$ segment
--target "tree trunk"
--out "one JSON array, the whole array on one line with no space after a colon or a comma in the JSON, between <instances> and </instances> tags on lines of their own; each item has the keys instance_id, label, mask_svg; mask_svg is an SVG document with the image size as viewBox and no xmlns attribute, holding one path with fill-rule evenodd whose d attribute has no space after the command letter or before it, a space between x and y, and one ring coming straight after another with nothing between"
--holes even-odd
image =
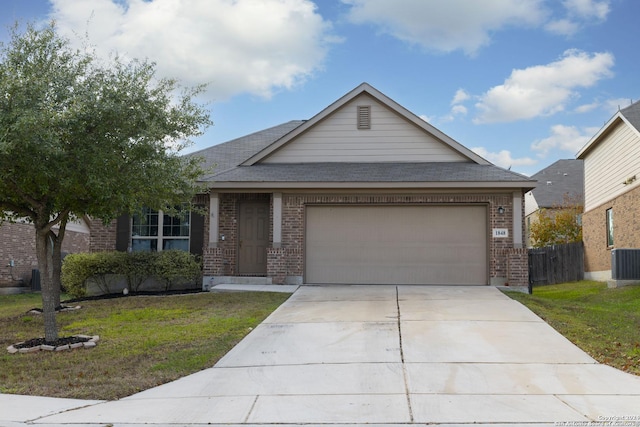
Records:
<instances>
[{"instance_id":1,"label":"tree trunk","mask_svg":"<svg viewBox=\"0 0 640 427\"><path fill-rule=\"evenodd\" d=\"M62 245L66 229L66 219L63 219L59 225L59 229L57 237L51 230L49 234L52 241L52 256L50 261L52 264L52 282L54 285L54 298L57 309L61 307L60 297L61 291L61 278L62 256Z\"/></svg>"},{"instance_id":2,"label":"tree trunk","mask_svg":"<svg viewBox=\"0 0 640 427\"><path fill-rule=\"evenodd\" d=\"M54 342L58 340L58 333L56 321L56 285L53 281L53 269L52 250L48 228L36 226L36 251L41 279L41 290L43 307L43 316L46 342Z\"/></svg>"}]
</instances>

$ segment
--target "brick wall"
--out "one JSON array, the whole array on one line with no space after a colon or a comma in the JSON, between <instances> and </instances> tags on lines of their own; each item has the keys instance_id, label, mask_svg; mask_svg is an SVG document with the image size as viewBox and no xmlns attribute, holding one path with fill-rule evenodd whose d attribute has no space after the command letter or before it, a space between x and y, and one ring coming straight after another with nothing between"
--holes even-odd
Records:
<instances>
[{"instance_id":1,"label":"brick wall","mask_svg":"<svg viewBox=\"0 0 640 427\"><path fill-rule=\"evenodd\" d=\"M32 269L37 269L37 263L35 243L35 232L32 224L15 223L15 224L6 223L0 226L0 286L19 286L21 282L27 287L30 283ZM66 231L63 243L62 251L68 253L85 252L89 250L89 235L85 233L70 231ZM8 265L11 260L14 260L14 267L9 269Z\"/></svg>"},{"instance_id":2,"label":"brick wall","mask_svg":"<svg viewBox=\"0 0 640 427\"><path fill-rule=\"evenodd\" d=\"M90 252L95 252L114 251L116 247L116 222L115 220L105 226L100 220L94 220L91 225L90 246Z\"/></svg>"},{"instance_id":3,"label":"brick wall","mask_svg":"<svg viewBox=\"0 0 640 427\"><path fill-rule=\"evenodd\" d=\"M583 214L582 220L583 230L583 238L585 250L585 272L592 272L611 270L611 248L607 247L606 210L612 208L613 212L614 234L614 248L640 248L640 185L610 201Z\"/></svg>"},{"instance_id":4,"label":"brick wall","mask_svg":"<svg viewBox=\"0 0 640 427\"><path fill-rule=\"evenodd\" d=\"M286 250L282 248L268 248L267 253L267 261L268 265L267 272L267 276L271 278L273 283L278 284L284 284L286 277L287 269Z\"/></svg>"}]
</instances>

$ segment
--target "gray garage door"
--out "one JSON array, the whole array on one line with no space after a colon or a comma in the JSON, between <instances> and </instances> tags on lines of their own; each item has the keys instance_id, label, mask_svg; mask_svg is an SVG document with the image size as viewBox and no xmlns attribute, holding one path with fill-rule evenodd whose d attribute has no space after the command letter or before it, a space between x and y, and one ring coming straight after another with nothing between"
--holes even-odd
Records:
<instances>
[{"instance_id":1,"label":"gray garage door","mask_svg":"<svg viewBox=\"0 0 640 427\"><path fill-rule=\"evenodd\" d=\"M487 230L487 208L483 206L357 206L307 206L306 213L305 283L314 284L417 284L484 285L488 283Z\"/></svg>"}]
</instances>

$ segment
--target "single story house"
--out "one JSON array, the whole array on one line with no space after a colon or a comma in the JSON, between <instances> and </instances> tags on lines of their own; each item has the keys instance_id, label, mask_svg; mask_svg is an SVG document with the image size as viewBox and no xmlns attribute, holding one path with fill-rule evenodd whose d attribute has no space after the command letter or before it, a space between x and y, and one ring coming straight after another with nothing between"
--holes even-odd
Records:
<instances>
[{"instance_id":1,"label":"single story house","mask_svg":"<svg viewBox=\"0 0 640 427\"><path fill-rule=\"evenodd\" d=\"M595 280L604 281L612 279L612 249L640 249L640 222L638 216L640 212L640 129L640 102L636 102L625 108L619 110L588 142L578 153L577 158L584 161L585 181L584 185L585 209L582 220L585 252L585 278ZM640 257L634 262L640 267Z\"/></svg>"},{"instance_id":2,"label":"single story house","mask_svg":"<svg viewBox=\"0 0 640 427\"><path fill-rule=\"evenodd\" d=\"M530 237L531 224L536 222L541 209L552 211L561 208L566 202L584 204L584 172L583 161L578 159L560 159L530 177L539 183L535 188L525 194L525 209L526 241L527 247L532 247L534 243Z\"/></svg>"},{"instance_id":3,"label":"single story house","mask_svg":"<svg viewBox=\"0 0 640 427\"><path fill-rule=\"evenodd\" d=\"M127 249L160 250L167 247L182 247L203 255L205 288L217 283L259 280L280 284L353 284L528 285L527 251L524 247L524 194L535 186L534 179L497 167L423 120L365 82L309 119L292 121L196 152L215 170L201 179L210 190L196 199L207 211L206 216L193 215L183 223L151 211L147 221L134 221L124 217L101 234L92 232L92 249ZM147 230L145 224L153 224L160 233Z\"/></svg>"}]
</instances>

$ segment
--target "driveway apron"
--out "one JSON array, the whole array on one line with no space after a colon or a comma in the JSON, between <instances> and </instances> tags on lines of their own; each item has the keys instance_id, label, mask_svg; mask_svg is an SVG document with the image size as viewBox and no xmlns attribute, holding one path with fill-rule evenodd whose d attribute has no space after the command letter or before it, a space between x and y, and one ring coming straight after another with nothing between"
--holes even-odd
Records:
<instances>
[{"instance_id":1,"label":"driveway apron","mask_svg":"<svg viewBox=\"0 0 640 427\"><path fill-rule=\"evenodd\" d=\"M602 421L606 419L628 417L640 423L640 378L597 363L530 311L491 286L382 286L303 286L212 368L118 401L94 404L87 407L33 420L37 424L121 425L154 424L160 425L219 424L455 424L476 423L515 425L553 423L561 421Z\"/></svg>"}]
</instances>

